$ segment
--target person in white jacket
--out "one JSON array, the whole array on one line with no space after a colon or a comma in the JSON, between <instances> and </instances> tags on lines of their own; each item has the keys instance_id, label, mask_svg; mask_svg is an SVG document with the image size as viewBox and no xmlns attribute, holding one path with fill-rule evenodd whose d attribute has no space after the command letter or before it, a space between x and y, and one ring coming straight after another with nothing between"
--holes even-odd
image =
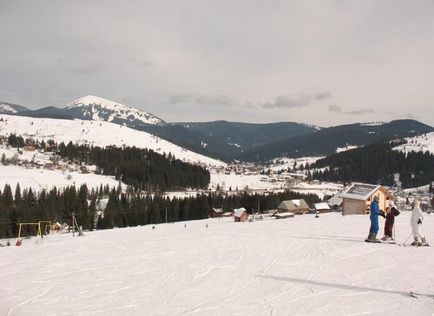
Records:
<instances>
[{"instance_id":1,"label":"person in white jacket","mask_svg":"<svg viewBox=\"0 0 434 316\"><path fill-rule=\"evenodd\" d=\"M424 218L422 211L420 208L420 203L417 199L414 204L414 208L411 215L411 219L410 221L412 229L412 233L414 237L414 241L410 244L415 246L420 245L426 244L426 240L424 236L423 238L420 233L420 228L423 222Z\"/></svg>"}]
</instances>

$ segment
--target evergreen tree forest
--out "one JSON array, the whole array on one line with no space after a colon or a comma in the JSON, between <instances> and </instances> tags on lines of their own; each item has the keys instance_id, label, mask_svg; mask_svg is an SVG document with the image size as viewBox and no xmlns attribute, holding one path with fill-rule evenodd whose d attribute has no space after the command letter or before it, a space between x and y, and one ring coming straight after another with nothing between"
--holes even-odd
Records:
<instances>
[{"instance_id":1,"label":"evergreen tree forest","mask_svg":"<svg viewBox=\"0 0 434 316\"><path fill-rule=\"evenodd\" d=\"M14 190L8 185L6 185L0 193L0 238L10 238L17 237L19 223L28 222L48 221L71 224L71 216L74 211L78 223L84 230L105 229L111 228L163 223L166 219L167 213L167 222L173 222L208 218L210 208L221 208L228 210L245 206L249 213L271 209L275 209L282 200L295 199L305 199L308 204L319 202L319 198L313 194L306 195L294 192L288 192L266 195L250 195L244 192L239 194L226 196L217 193L181 199L176 198L170 199L161 195L144 195L130 190L123 192L118 188L101 187L96 190L90 190L84 185L78 188L72 186L61 191L55 188L49 191L43 190L38 194L29 189L21 190L19 184ZM107 206L103 214L97 211L97 204L101 198L108 198ZM36 230L29 230L23 231L24 235L36 235Z\"/></svg>"},{"instance_id":2,"label":"evergreen tree forest","mask_svg":"<svg viewBox=\"0 0 434 316\"><path fill-rule=\"evenodd\" d=\"M58 147L57 152L61 157L75 162L79 164L84 163L90 165L96 165L98 168L97 172L106 175L112 175L123 182L137 189L152 192L190 188L203 189L207 188L210 181L210 176L209 171L200 166L189 164L173 157L170 153L161 155L151 150L132 147L126 147L122 148L114 147L108 147L104 148L81 145L75 145L71 142L67 145L61 143Z\"/></svg>"},{"instance_id":3,"label":"evergreen tree forest","mask_svg":"<svg viewBox=\"0 0 434 316\"><path fill-rule=\"evenodd\" d=\"M322 171L314 171L311 175L313 179L317 179L322 181L343 182L347 183L355 181L386 185L390 186L394 185L394 174L399 173L403 188L414 187L425 185L434 180L434 156L428 152L415 152L405 153L393 150L394 143L379 143L343 152L331 155L312 164L309 168L327 168Z\"/></svg>"}]
</instances>

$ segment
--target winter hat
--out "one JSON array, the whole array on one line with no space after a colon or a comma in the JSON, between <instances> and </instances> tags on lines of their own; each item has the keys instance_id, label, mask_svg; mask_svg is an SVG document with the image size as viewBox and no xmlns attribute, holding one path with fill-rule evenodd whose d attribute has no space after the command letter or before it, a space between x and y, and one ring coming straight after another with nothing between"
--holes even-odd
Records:
<instances>
[{"instance_id":1,"label":"winter hat","mask_svg":"<svg viewBox=\"0 0 434 316\"><path fill-rule=\"evenodd\" d=\"M379 200L378 196L374 196L374 200L378 201Z\"/></svg>"},{"instance_id":2,"label":"winter hat","mask_svg":"<svg viewBox=\"0 0 434 316\"><path fill-rule=\"evenodd\" d=\"M395 203L391 200L389 203L389 206L392 207L390 208L395 207Z\"/></svg>"}]
</instances>

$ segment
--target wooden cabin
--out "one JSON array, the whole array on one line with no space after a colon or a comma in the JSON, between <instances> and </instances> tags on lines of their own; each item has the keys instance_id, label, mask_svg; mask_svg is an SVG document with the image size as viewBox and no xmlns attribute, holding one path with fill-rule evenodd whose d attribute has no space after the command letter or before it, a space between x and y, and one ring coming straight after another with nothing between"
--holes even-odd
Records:
<instances>
[{"instance_id":1,"label":"wooden cabin","mask_svg":"<svg viewBox=\"0 0 434 316\"><path fill-rule=\"evenodd\" d=\"M325 202L321 202L323 203L314 203L314 211L318 213L332 212L330 206Z\"/></svg>"},{"instance_id":2,"label":"wooden cabin","mask_svg":"<svg viewBox=\"0 0 434 316\"><path fill-rule=\"evenodd\" d=\"M392 194L380 185L376 185L360 183L355 183L339 196L343 199L343 205L342 209L343 215L360 214L367 214L370 210L370 206L374 196L379 196L379 208L384 211L389 205L389 203L392 199Z\"/></svg>"},{"instance_id":3,"label":"wooden cabin","mask_svg":"<svg viewBox=\"0 0 434 316\"><path fill-rule=\"evenodd\" d=\"M234 209L234 221L237 222L246 222L248 219L248 214L245 208L244 207L240 207L242 208Z\"/></svg>"}]
</instances>

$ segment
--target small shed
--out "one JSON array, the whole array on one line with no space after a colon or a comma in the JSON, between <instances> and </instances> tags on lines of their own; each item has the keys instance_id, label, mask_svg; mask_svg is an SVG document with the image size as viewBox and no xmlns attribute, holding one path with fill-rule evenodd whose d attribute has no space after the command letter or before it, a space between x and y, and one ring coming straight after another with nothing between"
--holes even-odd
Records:
<instances>
[{"instance_id":1,"label":"small shed","mask_svg":"<svg viewBox=\"0 0 434 316\"><path fill-rule=\"evenodd\" d=\"M237 222L244 222L248 220L248 214L245 208L244 207L240 207L242 208L234 209L234 221Z\"/></svg>"},{"instance_id":2,"label":"small shed","mask_svg":"<svg viewBox=\"0 0 434 316\"><path fill-rule=\"evenodd\" d=\"M327 202L323 202L321 203L314 203L314 210L317 212L322 213L329 212L331 211L330 207Z\"/></svg>"},{"instance_id":3,"label":"small shed","mask_svg":"<svg viewBox=\"0 0 434 316\"><path fill-rule=\"evenodd\" d=\"M291 212L284 212L282 213L277 213L274 215L276 219L283 219L290 218L294 217L295 214Z\"/></svg>"},{"instance_id":4,"label":"small shed","mask_svg":"<svg viewBox=\"0 0 434 316\"><path fill-rule=\"evenodd\" d=\"M343 210L342 208L343 215L358 214L365 214L369 213L371 203L375 195L379 197L379 209L385 210L389 203L392 198L392 194L380 185L376 185L360 183L353 183L345 192L340 195L343 200Z\"/></svg>"},{"instance_id":5,"label":"small shed","mask_svg":"<svg viewBox=\"0 0 434 316\"><path fill-rule=\"evenodd\" d=\"M296 200L289 200L281 202L278 207L278 212L281 213L290 212L296 214L303 214L309 211L309 207L306 202L302 199L298 199Z\"/></svg>"},{"instance_id":6,"label":"small shed","mask_svg":"<svg viewBox=\"0 0 434 316\"><path fill-rule=\"evenodd\" d=\"M341 196L341 192L338 192L327 201L327 203L333 211L342 211L343 202L343 198Z\"/></svg>"},{"instance_id":7,"label":"small shed","mask_svg":"<svg viewBox=\"0 0 434 316\"><path fill-rule=\"evenodd\" d=\"M209 217L214 218L218 217L222 217L222 216L224 212L222 208L212 208L209 213Z\"/></svg>"}]
</instances>

